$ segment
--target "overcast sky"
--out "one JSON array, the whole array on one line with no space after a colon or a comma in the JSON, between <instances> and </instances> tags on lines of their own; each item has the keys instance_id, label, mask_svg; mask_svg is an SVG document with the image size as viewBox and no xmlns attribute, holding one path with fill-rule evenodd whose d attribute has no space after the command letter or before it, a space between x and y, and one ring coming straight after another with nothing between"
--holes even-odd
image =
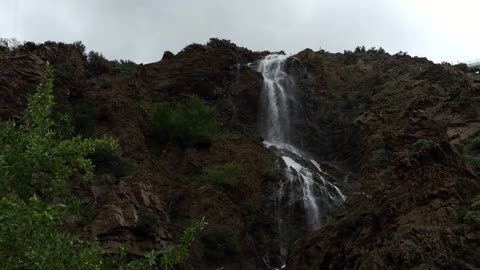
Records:
<instances>
[{"instance_id":1,"label":"overcast sky","mask_svg":"<svg viewBox=\"0 0 480 270\"><path fill-rule=\"evenodd\" d=\"M176 53L191 42L204 43L211 37L230 39L236 44L255 50L283 50L289 53L295 53L306 48L317 50L321 48L334 52L352 49L359 45L383 47L389 52L408 51L410 55L425 56L434 61L466 61L480 58L480 0L283 0L132 0L0 0L0 37L14 37L20 40L40 42L47 40L70 42L82 40L89 50L101 51L107 58L129 59L145 63L159 61L166 49Z\"/></svg>"}]
</instances>

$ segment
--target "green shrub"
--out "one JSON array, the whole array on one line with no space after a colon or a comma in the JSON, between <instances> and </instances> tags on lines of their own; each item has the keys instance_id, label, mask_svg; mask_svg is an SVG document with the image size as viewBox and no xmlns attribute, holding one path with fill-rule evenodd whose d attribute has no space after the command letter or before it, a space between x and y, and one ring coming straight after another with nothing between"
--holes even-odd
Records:
<instances>
[{"instance_id":1,"label":"green shrub","mask_svg":"<svg viewBox=\"0 0 480 270\"><path fill-rule=\"evenodd\" d=\"M100 148L93 153L86 156L92 161L95 166L95 173L98 174L112 173L115 177L119 178L128 176L133 174L134 170L133 166L119 157L119 153L116 149L106 148Z\"/></svg>"},{"instance_id":2,"label":"green shrub","mask_svg":"<svg viewBox=\"0 0 480 270\"><path fill-rule=\"evenodd\" d=\"M53 68L47 63L41 82L34 93L28 97L26 119L23 125L18 126L13 122L1 123L0 132L0 269L102 269L101 252L96 244L82 241L62 231L60 226L62 222L64 212L73 209L75 200L71 196L68 181L74 174L81 173L87 180L93 176L93 164L85 157L100 147L116 148L119 144L113 139L85 139L78 137L67 139L62 132L69 129L53 121L53 108L54 103L53 86Z\"/></svg>"},{"instance_id":3,"label":"green shrub","mask_svg":"<svg viewBox=\"0 0 480 270\"><path fill-rule=\"evenodd\" d=\"M208 42L207 43L207 47L216 48L220 48L224 47L229 48L234 48L237 46L229 40L216 38L210 38Z\"/></svg>"},{"instance_id":4,"label":"green shrub","mask_svg":"<svg viewBox=\"0 0 480 270\"><path fill-rule=\"evenodd\" d=\"M200 236L200 240L201 240L205 248L204 252L207 257L213 259L223 259L230 255L234 255L238 253L240 249L240 246L237 239L232 231L228 229L222 228L224 229L212 229L205 232Z\"/></svg>"},{"instance_id":5,"label":"green shrub","mask_svg":"<svg viewBox=\"0 0 480 270\"><path fill-rule=\"evenodd\" d=\"M226 164L211 166L205 170L205 176L208 181L222 185L230 187L236 186L237 182L237 178L241 171L241 165L234 163L226 163Z\"/></svg>"},{"instance_id":6,"label":"green shrub","mask_svg":"<svg viewBox=\"0 0 480 270\"><path fill-rule=\"evenodd\" d=\"M98 75L107 73L118 72L127 72L135 68L137 65L136 63L130 60L109 60L104 57L100 52L90 51L87 57L88 64L88 68L91 73Z\"/></svg>"},{"instance_id":7,"label":"green shrub","mask_svg":"<svg viewBox=\"0 0 480 270\"><path fill-rule=\"evenodd\" d=\"M418 151L422 151L430 149L433 147L433 141L429 139L418 139L413 145L414 149Z\"/></svg>"},{"instance_id":8,"label":"green shrub","mask_svg":"<svg viewBox=\"0 0 480 270\"><path fill-rule=\"evenodd\" d=\"M464 221L468 223L475 224L480 224L480 210L470 210L472 211L467 211L464 217Z\"/></svg>"},{"instance_id":9,"label":"green shrub","mask_svg":"<svg viewBox=\"0 0 480 270\"><path fill-rule=\"evenodd\" d=\"M206 105L199 97L193 96L184 102L178 103L161 103L154 106L153 113L153 123L156 139L161 142L174 142L182 145L197 144L210 144L215 136L217 129L217 123L214 109Z\"/></svg>"},{"instance_id":10,"label":"green shrub","mask_svg":"<svg viewBox=\"0 0 480 270\"><path fill-rule=\"evenodd\" d=\"M69 234L64 232L60 228L63 218L64 207L43 202L36 197L32 197L27 204L22 202L16 202L4 197L0 202L0 218L1 222L0 231L0 269L36 269L40 270L49 269L83 269L87 270L92 269L103 269L102 264L101 250L96 242L81 241Z\"/></svg>"},{"instance_id":11,"label":"green shrub","mask_svg":"<svg viewBox=\"0 0 480 270\"><path fill-rule=\"evenodd\" d=\"M14 194L23 200L27 200L36 194L47 200L58 197L62 198L69 194L68 179L78 172L83 173L87 179L93 177L93 166L91 160L84 158L99 148L114 148L118 147L117 141L111 138L99 139L85 139L78 137L67 139L61 132L68 129L61 127L53 121L53 68L48 64L41 83L34 94L28 97L28 103L25 123L19 127L13 122L2 123L0 130L0 196L4 196Z\"/></svg>"},{"instance_id":12,"label":"green shrub","mask_svg":"<svg viewBox=\"0 0 480 270\"><path fill-rule=\"evenodd\" d=\"M177 243L171 247L166 249L163 253L163 255L160 261L160 265L166 269L173 268L173 266L182 262L186 260L189 254L189 250L192 244L196 238L203 230L206 224L207 224L204 219L193 223L188 227L185 230Z\"/></svg>"}]
</instances>

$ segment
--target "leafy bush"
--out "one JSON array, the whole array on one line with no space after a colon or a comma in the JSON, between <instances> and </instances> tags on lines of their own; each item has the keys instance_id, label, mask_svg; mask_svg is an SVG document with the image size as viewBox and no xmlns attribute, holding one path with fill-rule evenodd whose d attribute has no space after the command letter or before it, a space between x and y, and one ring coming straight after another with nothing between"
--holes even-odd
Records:
<instances>
[{"instance_id":1,"label":"leafy bush","mask_svg":"<svg viewBox=\"0 0 480 270\"><path fill-rule=\"evenodd\" d=\"M357 53L366 52L366 50L365 46L358 46L356 47L354 52ZM375 49L374 47L373 49Z\"/></svg>"},{"instance_id":2,"label":"leafy bush","mask_svg":"<svg viewBox=\"0 0 480 270\"><path fill-rule=\"evenodd\" d=\"M204 49L205 47L204 45L197 43L193 43L186 46L186 47L182 49L182 52L184 52L192 50Z\"/></svg>"},{"instance_id":3,"label":"leafy bush","mask_svg":"<svg viewBox=\"0 0 480 270\"><path fill-rule=\"evenodd\" d=\"M87 158L91 159L95 167L95 173L98 174L112 173L115 177L119 178L124 177L131 175L134 171L133 166L119 157L119 153L116 149L108 148L99 148L93 153L88 155Z\"/></svg>"},{"instance_id":4,"label":"leafy bush","mask_svg":"<svg viewBox=\"0 0 480 270\"><path fill-rule=\"evenodd\" d=\"M106 59L100 52L90 51L87 57L89 71L97 75L108 73L117 72L127 72L135 68L137 65L136 63L130 60L113 60L111 61Z\"/></svg>"},{"instance_id":5,"label":"leafy bush","mask_svg":"<svg viewBox=\"0 0 480 270\"><path fill-rule=\"evenodd\" d=\"M237 46L229 40L216 38L210 38L208 42L207 43L207 47L216 48L220 48L225 47L230 48L234 48Z\"/></svg>"},{"instance_id":6,"label":"leafy bush","mask_svg":"<svg viewBox=\"0 0 480 270\"><path fill-rule=\"evenodd\" d=\"M480 224L480 210L470 210L472 211L467 211L464 217L464 221L468 223L475 224Z\"/></svg>"},{"instance_id":7,"label":"leafy bush","mask_svg":"<svg viewBox=\"0 0 480 270\"><path fill-rule=\"evenodd\" d=\"M207 168L205 172L205 176L207 180L218 184L230 187L236 186L237 182L237 178L241 171L241 165L234 163L225 163L227 164L217 165Z\"/></svg>"},{"instance_id":8,"label":"leafy bush","mask_svg":"<svg viewBox=\"0 0 480 270\"><path fill-rule=\"evenodd\" d=\"M101 269L101 253L95 243L81 242L60 229L63 213L74 206L67 180L78 172L82 173L87 179L93 177L93 164L85 157L100 147L116 148L118 144L112 138L96 139L84 139L80 137L65 139L61 131L68 130L52 120L53 94L53 68L47 63L44 75L35 93L29 96L25 123L19 127L13 122L2 123L0 131L0 243L0 269Z\"/></svg>"},{"instance_id":9,"label":"leafy bush","mask_svg":"<svg viewBox=\"0 0 480 270\"><path fill-rule=\"evenodd\" d=\"M60 206L42 202L39 198L34 196L28 202L28 204L21 202L15 202L5 197L0 200L0 218L1 222L0 231L0 269L56 269L60 270L65 269L103 269L102 262L101 252L98 246L95 242L81 241L59 229L63 219L62 213L66 210Z\"/></svg>"},{"instance_id":10,"label":"leafy bush","mask_svg":"<svg viewBox=\"0 0 480 270\"><path fill-rule=\"evenodd\" d=\"M422 151L427 150L433 147L433 141L429 139L418 139L413 145L414 148L418 151Z\"/></svg>"},{"instance_id":11,"label":"leafy bush","mask_svg":"<svg viewBox=\"0 0 480 270\"><path fill-rule=\"evenodd\" d=\"M13 122L3 123L0 132L0 172L0 197L9 194L14 194L22 199L27 200L36 194L48 199L68 193L67 180L78 171L84 173L87 178L91 178L93 174L93 165L85 156L93 152L98 148L116 148L119 144L112 138L96 139L84 139L80 137L75 137L67 140L63 139L63 135L59 131L67 129L59 127L52 121L53 91L53 68L48 64L41 83L34 94L28 97L28 103L25 124L19 127Z\"/></svg>"},{"instance_id":12,"label":"leafy bush","mask_svg":"<svg viewBox=\"0 0 480 270\"><path fill-rule=\"evenodd\" d=\"M194 96L182 103L161 103L154 106L153 113L153 123L156 139L161 142L174 142L182 145L195 144L210 144L215 136L217 129L217 124L215 112L212 108L206 105L199 97Z\"/></svg>"},{"instance_id":13,"label":"leafy bush","mask_svg":"<svg viewBox=\"0 0 480 270\"><path fill-rule=\"evenodd\" d=\"M201 240L205 247L204 251L206 256L212 259L223 259L230 255L234 255L238 253L240 249L240 247L237 239L232 231L224 228L225 229L212 229L205 232L200 236L200 240Z\"/></svg>"},{"instance_id":14,"label":"leafy bush","mask_svg":"<svg viewBox=\"0 0 480 270\"><path fill-rule=\"evenodd\" d=\"M169 248L164 252L162 257L160 261L161 266L165 267L166 269L173 268L173 266L182 262L188 257L190 247L196 238L203 230L206 224L207 224L204 219L193 223L188 227L185 230L177 243L173 246Z\"/></svg>"}]
</instances>

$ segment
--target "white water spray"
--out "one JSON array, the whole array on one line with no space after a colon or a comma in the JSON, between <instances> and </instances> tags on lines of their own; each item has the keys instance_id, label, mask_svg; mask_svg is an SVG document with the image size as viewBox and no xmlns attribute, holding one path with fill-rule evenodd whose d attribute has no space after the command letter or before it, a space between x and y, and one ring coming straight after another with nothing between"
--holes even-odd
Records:
<instances>
[{"instance_id":1,"label":"white water spray","mask_svg":"<svg viewBox=\"0 0 480 270\"><path fill-rule=\"evenodd\" d=\"M275 54L267 56L259 62L257 70L262 73L264 79L261 100L261 108L263 115L260 125L260 133L265 139L264 144L267 148L271 148L280 157L284 164L284 173L288 182L281 183L278 192L278 203L287 202L291 207L298 202L302 202L305 215L305 223L310 231L318 229L327 215L331 213L333 209L346 199L338 187L324 177L326 173L321 169L319 163L312 159L300 149L293 145L292 138L296 135L292 125L292 117L295 113L297 87L294 81L287 71L286 64L288 57ZM278 213L280 232L285 225L284 214Z\"/></svg>"}]
</instances>

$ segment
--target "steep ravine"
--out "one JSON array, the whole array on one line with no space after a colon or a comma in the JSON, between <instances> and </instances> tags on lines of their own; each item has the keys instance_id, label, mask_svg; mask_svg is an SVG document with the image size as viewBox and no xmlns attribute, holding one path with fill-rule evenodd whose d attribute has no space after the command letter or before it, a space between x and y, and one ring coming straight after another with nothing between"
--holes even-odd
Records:
<instances>
[{"instance_id":1,"label":"steep ravine","mask_svg":"<svg viewBox=\"0 0 480 270\"><path fill-rule=\"evenodd\" d=\"M281 168L288 169L278 156L279 147L267 149L263 143L269 139L257 124L266 118L259 105L264 87L263 74L247 64L262 60L269 52L254 52L227 42L212 42L207 45L192 44L177 54L165 53L161 61L136 67L129 71L93 72L80 50L72 45L50 42L43 44L28 43L15 55L0 49L0 118L22 121L26 97L39 80L45 60L51 62L56 68L56 94L59 110L72 111L80 104L99 109L93 128L94 135L113 135L120 140L123 159L135 167L136 174L121 178L109 173L98 174L90 184L73 178L74 192L81 196L86 215L68 220L66 228L82 236L98 238L107 254L118 252L120 244L130 243L129 254L135 256L153 248L160 250L175 241L191 219L207 218L207 231L227 229L235 235L240 249L217 260L207 257L203 241L196 241L190 257L181 269L263 269L266 254L275 265L283 263L275 255L282 255L276 203L278 184L287 180ZM283 63L288 75L295 83L297 113L292 115L291 144L309 155L307 160L315 160L348 199L329 218L323 217L319 230L312 231L305 226L304 203L296 204L293 229L286 261L289 269L475 269L479 268L480 240L479 225L465 218L467 212L480 211L479 166L465 157L478 154L472 144L480 134L480 78L451 66L434 64L426 59L362 49L344 55L304 50ZM179 100L188 95L197 95L216 108L220 126L220 135L209 148L181 147L156 143L152 130L149 109L154 102ZM244 168L235 189L223 188L201 180L203 168L225 162L238 162ZM316 171L313 165L301 165Z\"/></svg>"}]
</instances>

